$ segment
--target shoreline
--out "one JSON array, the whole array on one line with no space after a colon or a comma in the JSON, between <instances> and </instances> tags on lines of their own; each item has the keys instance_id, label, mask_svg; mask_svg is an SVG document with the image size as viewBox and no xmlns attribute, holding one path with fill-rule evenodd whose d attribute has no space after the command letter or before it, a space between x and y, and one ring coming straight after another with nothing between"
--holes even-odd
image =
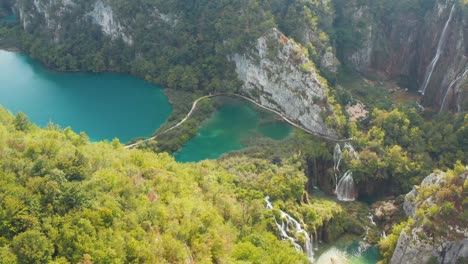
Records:
<instances>
[{"instance_id":1,"label":"shoreline","mask_svg":"<svg viewBox=\"0 0 468 264\"><path fill-rule=\"evenodd\" d=\"M0 51L1 50L9 52L20 52L22 51L18 48L14 47L5 48L7 47L0 47Z\"/></svg>"}]
</instances>

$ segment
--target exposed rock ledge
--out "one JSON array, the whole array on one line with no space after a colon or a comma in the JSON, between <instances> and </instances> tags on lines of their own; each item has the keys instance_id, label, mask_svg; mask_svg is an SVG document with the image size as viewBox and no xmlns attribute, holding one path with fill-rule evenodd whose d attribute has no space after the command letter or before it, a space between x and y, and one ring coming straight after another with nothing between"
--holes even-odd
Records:
<instances>
[{"instance_id":1,"label":"exposed rock ledge","mask_svg":"<svg viewBox=\"0 0 468 264\"><path fill-rule=\"evenodd\" d=\"M422 228L417 226L408 232L404 231L400 234L395 250L391 259L390 264L417 263L428 263L431 258L436 258L438 262L446 264L451 263L455 263L462 258L468 259L468 230L463 227L453 226L447 224L447 228L463 235L464 239L453 241L443 239L437 243L432 243L432 241L424 240L420 238L423 231ZM418 193L418 188L416 187L405 196L405 200L403 208L406 214L416 220L417 218L416 212L420 205L424 202L430 205L434 204L432 195L423 200L417 201ZM445 183L444 173L432 173L423 180L421 187L433 185L437 186L441 186ZM459 176L466 180L468 176L468 171Z\"/></svg>"},{"instance_id":2,"label":"exposed rock ledge","mask_svg":"<svg viewBox=\"0 0 468 264\"><path fill-rule=\"evenodd\" d=\"M330 108L326 101L326 87L320 81L311 61L303 54L300 46L286 37L276 29L272 29L266 35L259 38L254 48L244 54L235 54L228 59L235 62L237 75L243 82L243 91L262 105L283 112L288 118L301 124L309 130L336 138L336 133L326 126L323 117L330 113Z\"/></svg>"}]
</instances>

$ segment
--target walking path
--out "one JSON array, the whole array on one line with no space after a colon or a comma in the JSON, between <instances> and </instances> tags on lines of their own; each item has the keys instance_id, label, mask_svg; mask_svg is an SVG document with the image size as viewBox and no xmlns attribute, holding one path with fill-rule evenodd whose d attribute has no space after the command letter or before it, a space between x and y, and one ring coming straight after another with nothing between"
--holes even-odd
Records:
<instances>
[{"instance_id":1,"label":"walking path","mask_svg":"<svg viewBox=\"0 0 468 264\"><path fill-rule=\"evenodd\" d=\"M132 144L126 145L125 148L131 148L152 140L153 140L160 135L168 132L178 127L184 123L192 114L196 108L197 104L202 100L209 98L223 96L236 97L241 98L250 102L261 108L266 110L272 112L280 117L285 121L291 125L305 132L330 141L336 142L340 142L349 141L353 138L343 139L333 138L329 136L307 129L295 123L289 119L283 114L275 110L262 105L258 103L252 99L242 95L230 93L219 93L217 94L212 94L204 96L199 98L193 102L192 107L188 114L177 124L151 137L137 142Z\"/></svg>"}]
</instances>

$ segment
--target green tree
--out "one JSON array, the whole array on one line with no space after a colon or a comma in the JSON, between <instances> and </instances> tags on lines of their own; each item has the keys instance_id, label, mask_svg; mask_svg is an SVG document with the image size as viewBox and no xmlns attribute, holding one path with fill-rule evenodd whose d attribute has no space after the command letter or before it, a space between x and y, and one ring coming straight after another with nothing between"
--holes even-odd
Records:
<instances>
[{"instance_id":1,"label":"green tree","mask_svg":"<svg viewBox=\"0 0 468 264\"><path fill-rule=\"evenodd\" d=\"M14 123L16 129L22 131L28 131L31 126L31 124L28 118L24 113L20 112L19 111L15 118Z\"/></svg>"},{"instance_id":2,"label":"green tree","mask_svg":"<svg viewBox=\"0 0 468 264\"><path fill-rule=\"evenodd\" d=\"M27 264L36 263L46 263L52 259L52 255L54 251L53 246L46 236L39 231L35 230L29 230L14 237L12 243L12 250L16 255L18 259L18 263L23 263Z\"/></svg>"}]
</instances>

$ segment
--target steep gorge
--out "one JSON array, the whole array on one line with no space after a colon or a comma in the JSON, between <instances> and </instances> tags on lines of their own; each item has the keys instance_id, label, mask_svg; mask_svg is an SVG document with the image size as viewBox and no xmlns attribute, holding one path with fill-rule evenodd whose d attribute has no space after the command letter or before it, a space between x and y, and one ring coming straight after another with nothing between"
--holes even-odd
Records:
<instances>
[{"instance_id":1,"label":"steep gorge","mask_svg":"<svg viewBox=\"0 0 468 264\"><path fill-rule=\"evenodd\" d=\"M431 1L418 1L407 0L403 1L393 1L384 3L377 1L341 1L338 10L339 17L338 22L353 32L357 44L342 43L341 59L350 64L362 74L383 80L395 80L415 91L421 90L421 103L425 106L446 110L461 111L466 108L468 86L466 82L467 77L464 73L468 67L468 33L466 4L456 1L437 0Z\"/></svg>"}]
</instances>

